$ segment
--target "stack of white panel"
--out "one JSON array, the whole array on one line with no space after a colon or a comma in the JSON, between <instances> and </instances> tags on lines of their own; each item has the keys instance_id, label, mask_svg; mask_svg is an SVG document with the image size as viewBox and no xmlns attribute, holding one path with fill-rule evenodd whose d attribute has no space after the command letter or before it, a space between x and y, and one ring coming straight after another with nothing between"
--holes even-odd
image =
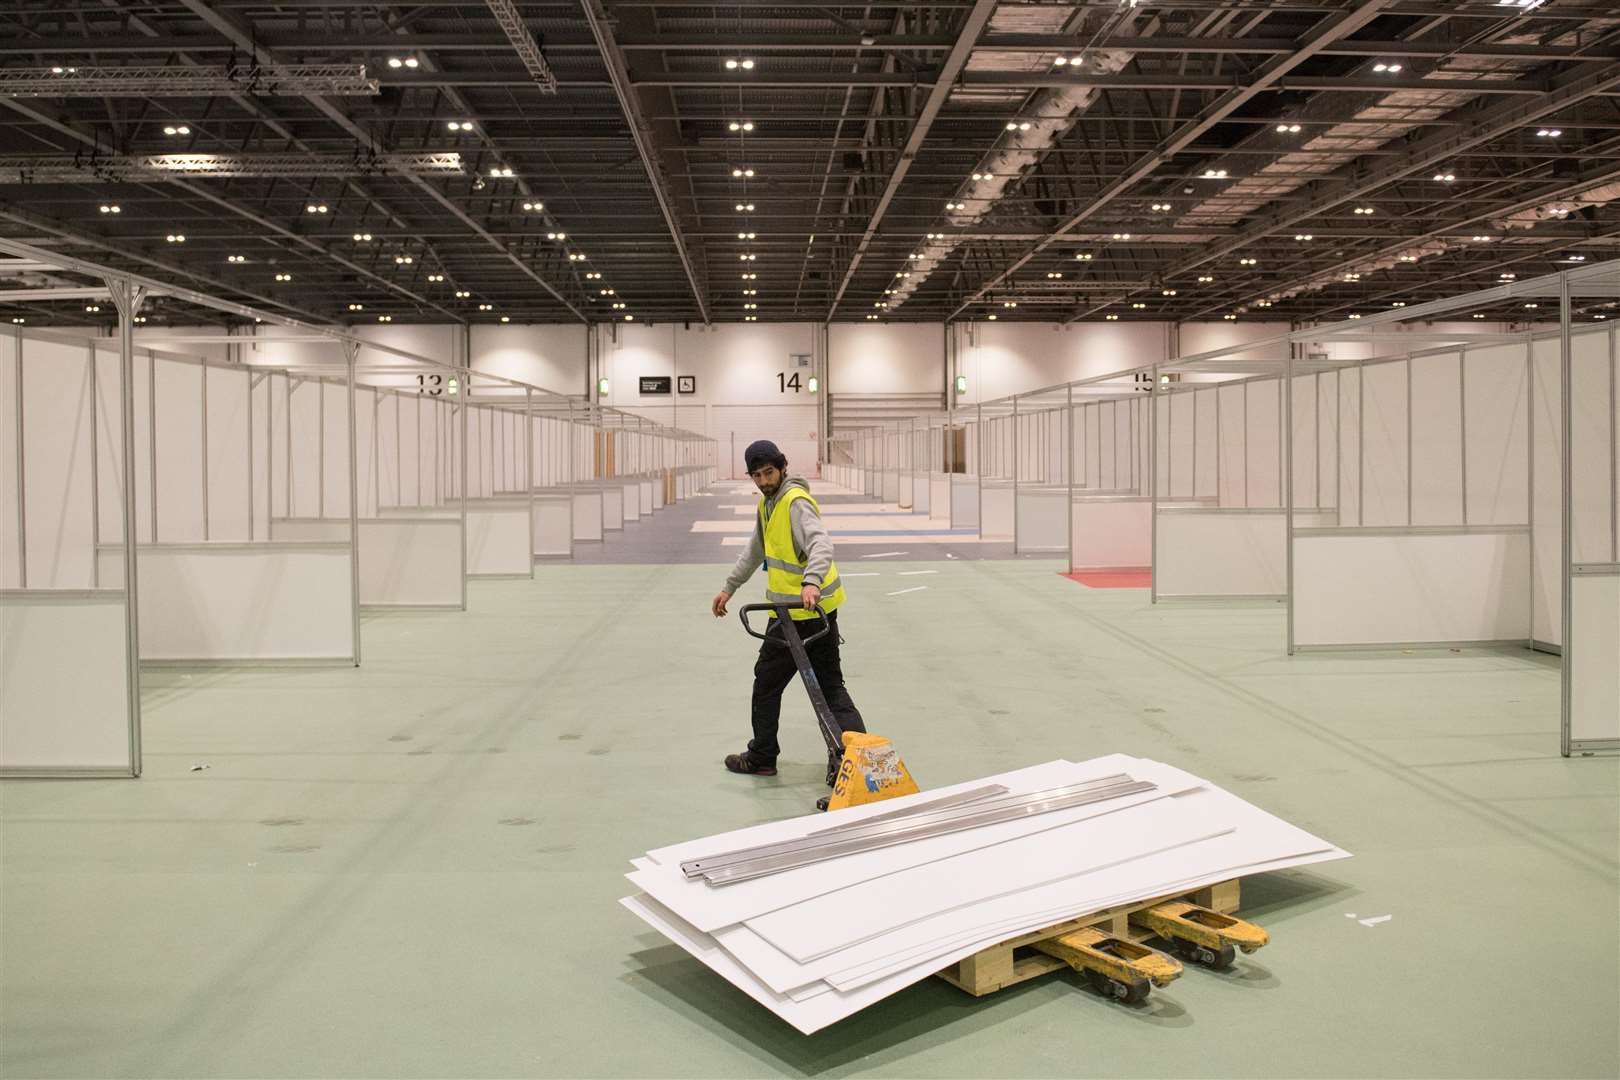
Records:
<instances>
[{"instance_id":1,"label":"stack of white panel","mask_svg":"<svg viewBox=\"0 0 1620 1080\"><path fill-rule=\"evenodd\" d=\"M642 891L620 902L643 920L802 1032L812 1033L990 945L1060 921L1133 901L1193 889L1243 875L1345 857L1349 854L1180 769L1145 759L1114 755L1080 763L1060 760L896 800L761 825L651 851L627 877ZM682 862L762 844L787 841L999 783L1015 796L1083 783L1122 773L1154 785L1150 790L864 851L720 885L682 871Z\"/></svg>"}]
</instances>

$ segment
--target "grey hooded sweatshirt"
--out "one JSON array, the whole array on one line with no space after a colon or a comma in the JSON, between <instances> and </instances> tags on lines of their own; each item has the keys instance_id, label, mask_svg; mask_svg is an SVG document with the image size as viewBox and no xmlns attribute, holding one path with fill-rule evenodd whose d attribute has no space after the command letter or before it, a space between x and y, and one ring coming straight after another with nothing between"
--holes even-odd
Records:
<instances>
[{"instance_id":1,"label":"grey hooded sweatshirt","mask_svg":"<svg viewBox=\"0 0 1620 1080\"><path fill-rule=\"evenodd\" d=\"M833 546L825 526L816 510L807 500L799 499L790 506L790 522L792 538L799 564L805 565L804 583L820 587L833 563ZM746 548L739 557L724 586L726 594L734 595L764 563L765 553L760 515L756 512L754 529ZM809 484L801 478L785 479L775 496L766 501L766 517L773 512L777 503L790 487L796 487L809 493Z\"/></svg>"}]
</instances>

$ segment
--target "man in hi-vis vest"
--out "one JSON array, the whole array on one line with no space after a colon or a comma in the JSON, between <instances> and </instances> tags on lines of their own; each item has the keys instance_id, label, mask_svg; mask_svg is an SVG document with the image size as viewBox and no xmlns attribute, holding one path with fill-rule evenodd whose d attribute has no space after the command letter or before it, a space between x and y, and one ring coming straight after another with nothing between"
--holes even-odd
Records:
<instances>
[{"instance_id":1,"label":"man in hi-vis vest","mask_svg":"<svg viewBox=\"0 0 1620 1080\"><path fill-rule=\"evenodd\" d=\"M748 473L762 494L751 539L711 607L716 618L727 615L727 602L763 563L767 571L767 602L800 605L791 613L801 637L813 636L822 629L822 618L812 609L820 603L831 631L807 646L808 657L835 719L843 731L865 732L864 723L845 686L841 669L837 612L845 597L833 557L833 546L805 480L786 477L787 460L774 443L762 440L752 443L743 454ZM753 737L744 753L728 755L723 762L731 772L768 776L776 774L776 762L780 749L777 739L782 693L797 671L774 614L766 635L777 640L763 643L755 665L752 704Z\"/></svg>"}]
</instances>

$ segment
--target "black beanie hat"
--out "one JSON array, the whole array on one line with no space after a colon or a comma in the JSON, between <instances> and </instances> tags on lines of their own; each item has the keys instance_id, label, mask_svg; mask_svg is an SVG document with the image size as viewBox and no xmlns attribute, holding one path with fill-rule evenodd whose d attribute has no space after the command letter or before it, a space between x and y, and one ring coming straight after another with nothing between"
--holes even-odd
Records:
<instances>
[{"instance_id":1,"label":"black beanie hat","mask_svg":"<svg viewBox=\"0 0 1620 1080\"><path fill-rule=\"evenodd\" d=\"M771 464L780 469L785 469L787 463L785 457L773 442L766 440L758 440L749 445L744 452L744 460L747 472L751 473L764 465Z\"/></svg>"}]
</instances>

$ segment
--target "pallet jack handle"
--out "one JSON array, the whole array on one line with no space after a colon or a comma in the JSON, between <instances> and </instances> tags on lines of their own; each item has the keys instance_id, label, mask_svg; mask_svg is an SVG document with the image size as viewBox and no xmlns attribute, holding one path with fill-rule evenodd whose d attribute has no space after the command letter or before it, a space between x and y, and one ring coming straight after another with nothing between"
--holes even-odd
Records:
<instances>
[{"instance_id":1,"label":"pallet jack handle","mask_svg":"<svg viewBox=\"0 0 1620 1080\"><path fill-rule=\"evenodd\" d=\"M748 634L759 639L769 641L788 648L788 641L770 638L764 633L754 631L748 621L748 613L756 611L775 611L779 618L791 621L791 611L804 609L799 605L761 603L744 605L739 610L739 616ZM807 637L800 638L801 644L806 645L820 639L832 630L823 607L818 603L814 609L822 620L823 626L821 630Z\"/></svg>"}]
</instances>

